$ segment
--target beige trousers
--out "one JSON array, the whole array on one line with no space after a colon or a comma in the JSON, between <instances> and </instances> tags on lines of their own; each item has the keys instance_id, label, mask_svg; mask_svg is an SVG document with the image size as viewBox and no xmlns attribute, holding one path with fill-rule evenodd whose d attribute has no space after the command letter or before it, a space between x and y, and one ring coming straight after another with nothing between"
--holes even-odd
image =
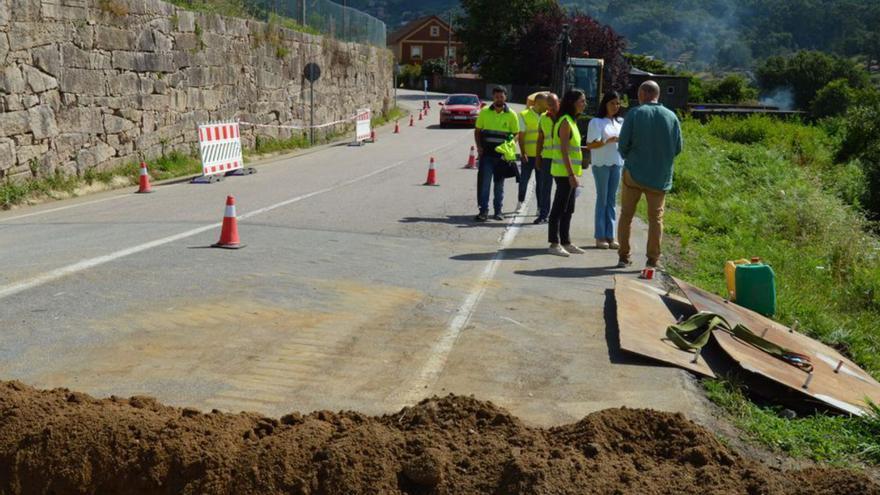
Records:
<instances>
[{"instance_id":1,"label":"beige trousers","mask_svg":"<svg viewBox=\"0 0 880 495\"><path fill-rule=\"evenodd\" d=\"M628 171L624 170L621 188L621 212L618 225L619 255L621 260L631 261L631 225L637 206L643 194L646 198L648 207L648 221L649 227L647 249L648 262L653 264L658 262L661 255L661 246L663 231L663 218L665 206L665 192L642 186L633 180Z\"/></svg>"}]
</instances>

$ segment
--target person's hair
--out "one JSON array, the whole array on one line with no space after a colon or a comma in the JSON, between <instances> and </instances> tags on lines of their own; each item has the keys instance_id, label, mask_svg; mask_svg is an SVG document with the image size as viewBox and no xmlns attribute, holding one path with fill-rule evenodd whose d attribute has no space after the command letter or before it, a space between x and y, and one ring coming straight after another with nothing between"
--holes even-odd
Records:
<instances>
[{"instance_id":1,"label":"person's hair","mask_svg":"<svg viewBox=\"0 0 880 495\"><path fill-rule=\"evenodd\" d=\"M615 99L621 100L621 96L618 92L614 91L608 91L604 96L601 101L598 111L597 117L602 118L609 118L607 107L608 103ZM614 120L620 120L620 114L618 111L618 114L614 116Z\"/></svg>"},{"instance_id":2,"label":"person's hair","mask_svg":"<svg viewBox=\"0 0 880 495\"><path fill-rule=\"evenodd\" d=\"M651 97L659 97L661 92L658 83L652 80L647 80L640 85L639 90L644 92L647 95Z\"/></svg>"},{"instance_id":3,"label":"person's hair","mask_svg":"<svg viewBox=\"0 0 880 495\"><path fill-rule=\"evenodd\" d=\"M547 99L547 94L542 92L541 93L537 93L534 99L535 102L542 101L546 101Z\"/></svg>"},{"instance_id":4,"label":"person's hair","mask_svg":"<svg viewBox=\"0 0 880 495\"><path fill-rule=\"evenodd\" d=\"M561 101L557 118L561 118L566 115L570 116L572 119L576 120L578 115L576 105L580 98L585 97L585 93L576 89L566 92Z\"/></svg>"},{"instance_id":5,"label":"person's hair","mask_svg":"<svg viewBox=\"0 0 880 495\"><path fill-rule=\"evenodd\" d=\"M502 93L506 95L507 95L507 91L505 87L501 86L495 86L492 91L493 95L497 93Z\"/></svg>"}]
</instances>

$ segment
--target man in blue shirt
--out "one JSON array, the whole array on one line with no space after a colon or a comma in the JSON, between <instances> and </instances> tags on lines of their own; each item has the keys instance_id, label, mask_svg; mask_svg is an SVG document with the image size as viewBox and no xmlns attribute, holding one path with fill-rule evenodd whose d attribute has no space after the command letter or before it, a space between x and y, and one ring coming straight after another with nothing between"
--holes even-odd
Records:
<instances>
[{"instance_id":1,"label":"man in blue shirt","mask_svg":"<svg viewBox=\"0 0 880 495\"><path fill-rule=\"evenodd\" d=\"M659 103L660 87L655 81L646 81L640 86L638 96L640 105L629 111L622 126L618 149L625 161L621 190L621 213L618 226L619 252L619 269L632 265L630 240L632 219L642 195L646 197L648 206L649 228L647 248L647 267L660 267L661 246L666 193L672 188L674 160L681 153L683 144L679 120L674 113Z\"/></svg>"}]
</instances>

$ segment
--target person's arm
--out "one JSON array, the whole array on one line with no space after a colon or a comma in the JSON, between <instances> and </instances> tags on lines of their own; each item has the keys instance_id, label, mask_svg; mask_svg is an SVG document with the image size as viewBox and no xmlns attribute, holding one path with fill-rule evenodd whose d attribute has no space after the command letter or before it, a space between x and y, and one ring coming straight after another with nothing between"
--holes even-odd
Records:
<instances>
[{"instance_id":1,"label":"person's arm","mask_svg":"<svg viewBox=\"0 0 880 495\"><path fill-rule=\"evenodd\" d=\"M573 189L579 187L579 182L574 173L571 161L569 154L570 148L571 130L567 121L565 121L560 124L559 130L560 150L562 159L567 171L569 183Z\"/></svg>"},{"instance_id":2,"label":"person's arm","mask_svg":"<svg viewBox=\"0 0 880 495\"><path fill-rule=\"evenodd\" d=\"M607 143L603 141L602 130L599 124L599 119L597 118L590 121L587 134L587 145L583 147L586 150L591 150L600 148L605 146Z\"/></svg>"},{"instance_id":3,"label":"person's arm","mask_svg":"<svg viewBox=\"0 0 880 495\"><path fill-rule=\"evenodd\" d=\"M674 128L675 150L675 156L677 156L682 152L683 148L683 140L680 123L676 117Z\"/></svg>"},{"instance_id":4,"label":"person's arm","mask_svg":"<svg viewBox=\"0 0 880 495\"><path fill-rule=\"evenodd\" d=\"M516 115L512 125L516 127L515 128L512 133L516 135L520 150L520 155L523 160L527 160L528 157L525 151L525 137L524 132L526 128L524 122L522 115Z\"/></svg>"},{"instance_id":5,"label":"person's arm","mask_svg":"<svg viewBox=\"0 0 880 495\"><path fill-rule=\"evenodd\" d=\"M539 120L538 134L536 146L535 167L536 170L540 170L543 152L544 135L542 127Z\"/></svg>"},{"instance_id":6,"label":"person's arm","mask_svg":"<svg viewBox=\"0 0 880 495\"><path fill-rule=\"evenodd\" d=\"M632 148L632 140L633 114L628 114L624 121L620 134L618 142L618 151L625 160Z\"/></svg>"},{"instance_id":7,"label":"person's arm","mask_svg":"<svg viewBox=\"0 0 880 495\"><path fill-rule=\"evenodd\" d=\"M482 157L483 153L481 138L482 116L482 111L478 116L478 117L475 123L474 136L478 157Z\"/></svg>"}]
</instances>

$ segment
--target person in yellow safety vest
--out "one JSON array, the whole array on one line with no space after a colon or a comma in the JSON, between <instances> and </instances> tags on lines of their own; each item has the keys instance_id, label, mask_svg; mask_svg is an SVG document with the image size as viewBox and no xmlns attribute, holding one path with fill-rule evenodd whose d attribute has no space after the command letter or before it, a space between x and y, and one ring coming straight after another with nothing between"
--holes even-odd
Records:
<instances>
[{"instance_id":1,"label":"person in yellow safety vest","mask_svg":"<svg viewBox=\"0 0 880 495\"><path fill-rule=\"evenodd\" d=\"M547 227L551 254L567 257L571 254L584 254L583 250L571 243L570 232L571 217L574 212L576 199L582 190L579 180L584 167L580 133L576 124L577 118L586 108L586 97L582 91L573 90L566 93L563 97L557 119L553 128L554 141L559 144L559 150L553 153L551 172L557 187Z\"/></svg>"},{"instance_id":2,"label":"person in yellow safety vest","mask_svg":"<svg viewBox=\"0 0 880 495\"><path fill-rule=\"evenodd\" d=\"M535 158L536 193L538 208L538 214L533 223L538 224L547 223L550 211L551 196L553 180L550 170L554 151L559 147L552 141L553 135L554 118L559 110L559 100L556 94L547 92L546 97L547 111L542 114L539 122Z\"/></svg>"},{"instance_id":3,"label":"person in yellow safety vest","mask_svg":"<svg viewBox=\"0 0 880 495\"><path fill-rule=\"evenodd\" d=\"M488 221L488 206L491 186L494 181L494 196L493 200L494 212L493 220L503 220L502 210L505 178L502 174L502 158L496 148L505 142L511 134L516 136L520 133L519 120L515 112L506 104L507 92L504 87L498 86L493 89L493 104L483 109L478 116L475 127L475 138L479 159L477 178L477 195L479 212L473 221L480 222Z\"/></svg>"},{"instance_id":4,"label":"person in yellow safety vest","mask_svg":"<svg viewBox=\"0 0 880 495\"><path fill-rule=\"evenodd\" d=\"M539 130L539 121L542 115L547 109L547 95L539 92L535 97L533 106L527 108L519 113L521 132L519 136L519 144L522 151L517 211L521 211L525 201L530 178L535 167L536 150Z\"/></svg>"}]
</instances>

